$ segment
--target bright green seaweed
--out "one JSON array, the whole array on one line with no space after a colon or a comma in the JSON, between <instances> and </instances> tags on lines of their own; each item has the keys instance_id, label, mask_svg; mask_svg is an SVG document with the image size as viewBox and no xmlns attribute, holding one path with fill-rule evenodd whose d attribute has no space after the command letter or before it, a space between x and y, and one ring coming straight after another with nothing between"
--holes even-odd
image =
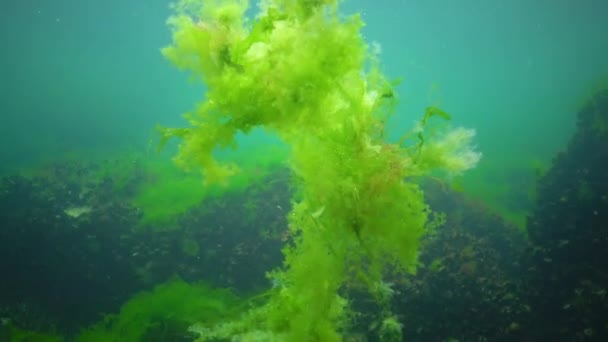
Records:
<instances>
[{"instance_id":1,"label":"bright green seaweed","mask_svg":"<svg viewBox=\"0 0 608 342\"><path fill-rule=\"evenodd\" d=\"M276 135L290 147L289 163L294 175L297 191L288 217L290 230L296 241L284 248L284 267L269 273L274 285L265 304L245 312L239 319L212 326L193 326L192 330L199 332L202 340L240 335L242 340L319 341L340 341L351 317L348 300L340 295L340 288L349 280L363 281L379 299L378 288L390 294L381 279L390 267L412 272L416 269L420 236L439 221L430 219L430 211L418 186L406 180L441 167L451 173L459 173L474 166L481 155L468 147L475 131L458 128L441 135L425 130L427 120L434 116L450 119L448 114L433 106L413 131L397 144L387 143L384 136L385 124L392 113L395 98L391 83L379 71L376 52L366 44L360 33L363 23L359 15L344 17L338 13L338 0L264 0L254 21L246 18L247 1L181 0L174 8L176 13L169 21L173 31L173 44L163 50L163 54L178 67L190 71L208 87L205 99L188 116L189 128L162 128L163 141L174 136L182 139L176 161L184 168L201 170L206 184L225 183L240 170L237 165L219 162L214 156L216 149L237 148L235 135L259 126ZM401 337L401 325L387 309L381 320L381 335L388 340Z\"/></svg>"},{"instance_id":2,"label":"bright green seaweed","mask_svg":"<svg viewBox=\"0 0 608 342\"><path fill-rule=\"evenodd\" d=\"M241 300L229 291L215 289L203 283L196 283L190 284L177 279L171 279L165 283L158 285L150 291L138 293L122 306L118 314L108 315L100 322L82 331L74 340L78 342L107 342L142 341L144 336L149 329L156 328L165 321L188 325L197 322L214 322L231 315L231 311L240 304ZM171 340L164 336L156 336L157 340L164 341Z\"/></svg>"}]
</instances>

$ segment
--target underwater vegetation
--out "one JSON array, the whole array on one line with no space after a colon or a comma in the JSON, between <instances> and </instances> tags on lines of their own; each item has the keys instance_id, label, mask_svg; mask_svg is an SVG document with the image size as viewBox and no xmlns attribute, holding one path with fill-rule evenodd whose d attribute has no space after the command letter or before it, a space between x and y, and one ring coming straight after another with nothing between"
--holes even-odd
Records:
<instances>
[{"instance_id":1,"label":"underwater vegetation","mask_svg":"<svg viewBox=\"0 0 608 342\"><path fill-rule=\"evenodd\" d=\"M496 203L479 203L441 179L441 175L456 176L476 165L481 155L470 147L474 130L448 127L452 115L435 106L429 106L414 129L393 144L385 141L384 126L396 105L395 85L381 74L377 49L366 44L360 35L361 17L340 15L337 1L264 0L255 19L246 17L247 1L183 0L174 6L173 44L162 51L168 59L206 84L208 90L203 101L188 115L188 128L160 128L161 145L174 138L180 141L177 163L188 171L199 171L202 176L184 172L152 158L134 155L106 160L64 160L0 178L0 341L225 341L229 340L286 341L608 341L607 215L608 91L598 91L579 112L577 131L567 147L550 165L531 166L532 173L509 170L499 175L520 187L521 193L505 201L503 188L495 189ZM276 153L240 146L238 136L260 128L282 140L287 147ZM527 220L526 235L490 210L497 203L510 203L506 209L521 221L521 213L533 209ZM239 154L237 158L226 158L226 150Z\"/></svg>"},{"instance_id":2,"label":"underwater vegetation","mask_svg":"<svg viewBox=\"0 0 608 342\"><path fill-rule=\"evenodd\" d=\"M64 341L62 336L51 333L42 333L34 331L26 330L20 328L15 326L11 323L9 319L4 319L0 324L0 341L15 342L30 342L34 341L39 342L59 342Z\"/></svg>"},{"instance_id":3,"label":"underwater vegetation","mask_svg":"<svg viewBox=\"0 0 608 342\"><path fill-rule=\"evenodd\" d=\"M224 161L237 159L243 171L234 177L228 186L202 186L202 181L200 177L175 168L173 164L164 159L156 158L145 158L143 164L145 181L139 182L136 191L131 198L132 204L140 210L142 214L139 223L141 229L164 230L176 229L180 226L176 219L191 209L198 206L204 201L235 193L242 193L251 183L256 183L265 178L277 168L285 153L281 147L257 147L257 154L263 155L259 157L247 149L238 153L233 153L229 156L223 156Z\"/></svg>"},{"instance_id":4,"label":"underwater vegetation","mask_svg":"<svg viewBox=\"0 0 608 342\"><path fill-rule=\"evenodd\" d=\"M380 72L377 52L366 44L360 33L363 23L359 15L346 17L340 14L337 1L263 1L255 19L245 17L247 1L201 1L183 0L174 5L176 13L169 21L173 31L173 44L163 50L163 54L178 67L189 71L207 85L205 98L188 117L189 128L161 128L161 145L174 136L181 139L177 163L188 170L200 170L206 184L226 184L240 170L236 164L219 162L214 156L216 149L237 148L236 135L260 127L276 135L289 146L289 163L296 189L287 223L293 241L284 248L284 265L268 274L275 285L265 304L244 312L242 318L217 325L203 325L196 328L202 340L233 337L298 341L339 341L352 315L348 299L339 293L346 280L358 279L373 293L389 270L414 273L418 260L420 237L442 221L432 216L419 187L405 179L441 169L455 175L474 167L481 155L469 147L475 131L462 128L426 131L429 119L448 120L450 115L431 106L413 132L405 132L400 143L388 143L383 135L386 120L393 114L395 96L391 83ZM388 340L400 340L402 326L388 309L382 313L381 335Z\"/></svg>"},{"instance_id":5,"label":"underwater vegetation","mask_svg":"<svg viewBox=\"0 0 608 342\"><path fill-rule=\"evenodd\" d=\"M516 228L490 212L487 208L459 193L446 189L446 185L430 179L422 185L429 203L435 209L446 213L446 223L423 239L418 271L413 275L387 277L377 291L392 300L388 303L379 303L377 298L368 294L356 283L347 284L348 292L358 313L353 330L365 336L370 341L376 341L382 334L382 322L377 317L388 305L393 313L403 325L402 340L407 341L501 341L505 340L520 341L526 333L521 328L531 311L524 298L520 259L527 245L524 235Z\"/></svg>"},{"instance_id":6,"label":"underwater vegetation","mask_svg":"<svg viewBox=\"0 0 608 342\"><path fill-rule=\"evenodd\" d=\"M131 298L121 308L118 314L106 316L103 320L80 333L74 340L85 342L142 341L151 339L165 341L192 341L192 336L187 335L187 327L198 322L215 322L230 314L231 310L239 304L239 299L228 290L214 289L203 283L186 283L176 278L154 287L151 291L139 293Z\"/></svg>"},{"instance_id":7,"label":"underwater vegetation","mask_svg":"<svg viewBox=\"0 0 608 342\"><path fill-rule=\"evenodd\" d=\"M141 229L138 210L130 200L144 182L154 181L146 167L132 167L121 173L108 171L111 165L131 165L117 156L118 160L61 162L42 166L23 175L8 175L0 180L0 272L0 338L29 341L111 338L121 329L136 341L193 341L217 328L233 329L245 313L265 307L285 285L280 278L265 279L266 271L281 266L281 248L292 248L300 237L288 228L290 212L300 189L293 185L293 170L275 169L260 181L251 183L242 191L209 198L175 217L175 229ZM605 194L606 137L594 134L591 124L592 115L606 115L606 92L601 92L579 114L579 130L543 176L527 234L508 224L482 203L469 198L467 192L457 192L436 177L416 179L428 205L441 214L443 223L421 237L415 275L399 271L398 264L384 273L380 282L371 284L356 271L357 264L346 265L353 275L341 284L338 295L348 301L348 326L340 331L343 341L407 340L416 341L510 341L535 340L602 341L606 339L606 269L603 256L606 249ZM260 330L246 335L268 340L268 333ZM87 208L78 215L66 208ZM149 164L142 156L137 158L139 166ZM316 211L309 216L323 217L328 213ZM260 319L254 311L250 319Z\"/></svg>"},{"instance_id":8,"label":"underwater vegetation","mask_svg":"<svg viewBox=\"0 0 608 342\"><path fill-rule=\"evenodd\" d=\"M521 229L525 231L527 218L534 206L537 195L537 183L549 167L549 163L535 159L527 161L525 157L519 156L502 156L500 162L493 162L487 159L477 168L463 177L460 185L462 190L469 196L484 202L490 209Z\"/></svg>"}]
</instances>

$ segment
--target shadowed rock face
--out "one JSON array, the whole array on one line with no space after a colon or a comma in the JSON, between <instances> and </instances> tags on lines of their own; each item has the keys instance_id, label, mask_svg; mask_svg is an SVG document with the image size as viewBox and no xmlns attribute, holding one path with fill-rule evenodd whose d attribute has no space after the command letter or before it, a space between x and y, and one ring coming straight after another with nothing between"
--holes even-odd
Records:
<instances>
[{"instance_id":1,"label":"shadowed rock face","mask_svg":"<svg viewBox=\"0 0 608 342\"><path fill-rule=\"evenodd\" d=\"M423 266L403 286L394 288L398 293L394 299L395 311L404 316L404 322L408 322L404 329L405 341L491 341L520 340L522 335L521 327L529 312L529 307L522 299L522 290L520 258L527 245L524 234L515 227L508 224L500 217L491 213L482 203L472 201L462 194L448 190L436 183L427 183L424 188L427 201L434 211L446 213L446 223L434 235L427 238L420 259Z\"/></svg>"},{"instance_id":2,"label":"shadowed rock face","mask_svg":"<svg viewBox=\"0 0 608 342\"><path fill-rule=\"evenodd\" d=\"M531 325L540 337L553 340L606 340L608 336L608 324L605 320L608 314L608 259L605 254L608 249L608 173L606 169L608 162L608 90L596 94L578 114L577 130L566 149L553 160L553 166L540 181L537 205L528 220L528 230L532 246L525 257L528 270L528 287L534 320Z\"/></svg>"},{"instance_id":3,"label":"shadowed rock face","mask_svg":"<svg viewBox=\"0 0 608 342\"><path fill-rule=\"evenodd\" d=\"M286 229L286 213L289 209L288 173L281 171L273 174L260 185L252 186L243 192L208 200L176 218L173 230L158 231L139 226L141 211L129 200L137 187L149 177L144 170L132 169L119 176L99 177L97 169L104 166L85 161L44 166L34 177L8 176L0 179L0 317L21 328L46 332L55 328L68 335L100 320L104 314L116 312L134 293L148 289L176 275L189 282L203 280L217 286L246 291L270 286L264 272L280 264L282 246L289 237L282 236ZM114 185L120 181L120 187Z\"/></svg>"},{"instance_id":4,"label":"shadowed rock face","mask_svg":"<svg viewBox=\"0 0 608 342\"><path fill-rule=\"evenodd\" d=\"M83 325L96 321L101 313L115 310L139 285L132 272L133 265L127 258L130 248L124 236L137 221L136 211L124 203L120 194L114 192L109 183L112 179L94 179L91 175L96 167L90 164L66 163L49 166L38 175L29 177L11 176L0 179L0 272L2 279L0 283L0 317L8 317L17 326L27 329L46 331L52 326L65 331L76 331Z\"/></svg>"}]
</instances>

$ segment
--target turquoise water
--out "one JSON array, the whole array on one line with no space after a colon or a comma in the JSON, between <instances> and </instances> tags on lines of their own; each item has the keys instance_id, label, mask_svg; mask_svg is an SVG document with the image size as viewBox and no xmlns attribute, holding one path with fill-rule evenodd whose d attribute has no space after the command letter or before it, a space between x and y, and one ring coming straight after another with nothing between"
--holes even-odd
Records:
<instances>
[{"instance_id":1,"label":"turquoise water","mask_svg":"<svg viewBox=\"0 0 608 342\"><path fill-rule=\"evenodd\" d=\"M547 159L565 143L573 128L575 111L592 87L608 71L608 42L605 38L608 26L601 14L608 12L608 3L599 0L573 1L383 1L345 1L343 13L361 12L367 24L364 33L367 40L381 44L383 65L390 76L404 79L399 89L400 102L394 135L410 126L429 104L439 105L454 116L455 123L477 128L479 146L488 162L497 159ZM72 150L111 149L128 146L145 147L155 124L177 125L182 123L180 114L192 108L203 92L202 86L185 82L186 76L175 71L160 55L159 49L169 43L170 36L165 21L169 14L168 1L115 1L102 2L44 1L22 1L6 5L0 16L0 38L3 43L0 67L2 77L0 110L2 114L0 163L5 168L16 162L31 161Z\"/></svg>"}]
</instances>

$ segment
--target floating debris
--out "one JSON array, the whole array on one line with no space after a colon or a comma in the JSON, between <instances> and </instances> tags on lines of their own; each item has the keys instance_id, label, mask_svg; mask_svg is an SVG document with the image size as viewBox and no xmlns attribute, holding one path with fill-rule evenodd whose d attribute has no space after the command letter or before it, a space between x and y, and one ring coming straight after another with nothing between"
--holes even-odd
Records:
<instances>
[{"instance_id":1,"label":"floating debris","mask_svg":"<svg viewBox=\"0 0 608 342\"><path fill-rule=\"evenodd\" d=\"M324 206L320 208L316 211L311 214L312 217L316 219L320 217L323 213L325 209L325 206Z\"/></svg>"},{"instance_id":2,"label":"floating debris","mask_svg":"<svg viewBox=\"0 0 608 342\"><path fill-rule=\"evenodd\" d=\"M65 209L64 212L66 215L72 218L78 218L84 215L85 215L89 214L92 210L92 208L88 206L81 206L79 207L70 207Z\"/></svg>"}]
</instances>

